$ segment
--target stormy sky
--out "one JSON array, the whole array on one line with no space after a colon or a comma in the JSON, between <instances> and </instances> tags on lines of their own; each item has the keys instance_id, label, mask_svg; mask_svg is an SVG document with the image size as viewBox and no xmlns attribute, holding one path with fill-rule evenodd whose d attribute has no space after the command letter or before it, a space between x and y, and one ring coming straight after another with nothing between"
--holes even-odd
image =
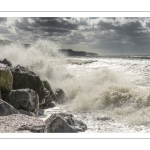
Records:
<instances>
[{"instance_id":1,"label":"stormy sky","mask_svg":"<svg viewBox=\"0 0 150 150\"><path fill-rule=\"evenodd\" d=\"M119 18L113 17L108 18L108 17L103 18L93 17L80 18L68 17L47 17L37 18L39 17L31 18L24 17L22 18L13 18L7 17L9 18L0 17L0 39L6 39L23 43L32 43L40 39L53 41L57 44L61 46L61 48L70 48L74 50L86 51L91 52L95 52L101 55L150 55L150 18L126 17Z\"/></svg>"}]
</instances>

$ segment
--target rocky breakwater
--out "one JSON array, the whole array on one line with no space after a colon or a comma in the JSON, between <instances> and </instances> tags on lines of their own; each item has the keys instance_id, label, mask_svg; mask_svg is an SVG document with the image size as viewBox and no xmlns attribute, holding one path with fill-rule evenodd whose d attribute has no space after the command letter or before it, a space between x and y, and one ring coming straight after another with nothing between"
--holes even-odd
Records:
<instances>
[{"instance_id":1,"label":"rocky breakwater","mask_svg":"<svg viewBox=\"0 0 150 150\"><path fill-rule=\"evenodd\" d=\"M56 132L73 132L73 133L85 131L87 128L85 124L81 121L74 119L73 114L61 113L58 114L54 113L45 121L42 121L38 116L43 115L45 109L53 107L59 103L64 103L66 96L65 92L61 89L56 89L54 93L53 89L52 89L49 82L43 79L34 72L23 66L17 65L15 68L10 61L6 59L0 61L0 132L29 132L42 133L49 132L47 133Z\"/></svg>"}]
</instances>

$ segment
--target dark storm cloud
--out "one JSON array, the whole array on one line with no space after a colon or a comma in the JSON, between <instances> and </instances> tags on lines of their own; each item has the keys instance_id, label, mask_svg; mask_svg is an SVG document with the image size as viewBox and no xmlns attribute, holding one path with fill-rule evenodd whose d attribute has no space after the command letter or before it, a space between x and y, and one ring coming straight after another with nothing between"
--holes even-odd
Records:
<instances>
[{"instance_id":1,"label":"dark storm cloud","mask_svg":"<svg viewBox=\"0 0 150 150\"><path fill-rule=\"evenodd\" d=\"M77 30L78 25L76 24L71 23L66 20L58 19L53 19L55 20L51 19L49 19L51 20L47 19L43 21L43 19L40 19L36 21L36 23L38 26L47 27L59 28L71 30Z\"/></svg>"},{"instance_id":2,"label":"dark storm cloud","mask_svg":"<svg viewBox=\"0 0 150 150\"><path fill-rule=\"evenodd\" d=\"M116 38L114 38L119 36L119 38L124 39L129 39L134 42L135 41L137 41L134 39L138 38L149 37L149 32L146 32L146 29L142 26L141 22L137 21L135 22L131 22L124 24L120 25L119 23L114 25L112 22L108 23L109 22L102 22L102 21L98 24L100 28L100 30L107 31L109 31L110 36L111 35L111 31L113 31L114 35L113 33L112 37L115 41Z\"/></svg>"},{"instance_id":3,"label":"dark storm cloud","mask_svg":"<svg viewBox=\"0 0 150 150\"><path fill-rule=\"evenodd\" d=\"M16 20L15 26L19 29L26 31L29 31L33 33L33 34L36 33L36 34L38 33L42 34L42 33L48 36L48 35L53 36L51 35L55 35L57 34L52 34L53 32L58 33L63 35L64 33L68 32L68 33L73 30L77 30L78 26L78 25L79 24L70 22L70 18L66 18L52 17L43 17L41 18L22 18L21 20L17 21Z\"/></svg>"},{"instance_id":4,"label":"dark storm cloud","mask_svg":"<svg viewBox=\"0 0 150 150\"><path fill-rule=\"evenodd\" d=\"M59 17L33 17L29 18L25 17L23 18L17 18L13 23L10 30L9 26L5 27L5 21L7 24L7 18L0 18L0 33L9 37L13 37L13 33L17 37L24 40L30 41L34 41L40 39L46 39L56 41L61 43L67 47L67 45L78 46L82 45L88 48L88 51L98 52L101 54L128 54L141 53L143 50L143 53L150 53L150 18L127 17L123 18L111 17L100 18L96 17L83 18ZM79 47L77 49L81 50ZM22 36L22 38L19 37Z\"/></svg>"},{"instance_id":5,"label":"dark storm cloud","mask_svg":"<svg viewBox=\"0 0 150 150\"><path fill-rule=\"evenodd\" d=\"M0 34L9 34L11 32L9 30L3 27L0 27Z\"/></svg>"},{"instance_id":6,"label":"dark storm cloud","mask_svg":"<svg viewBox=\"0 0 150 150\"><path fill-rule=\"evenodd\" d=\"M3 17L0 17L0 22L4 22L8 19L7 18Z\"/></svg>"},{"instance_id":7,"label":"dark storm cloud","mask_svg":"<svg viewBox=\"0 0 150 150\"><path fill-rule=\"evenodd\" d=\"M98 27L99 26L101 30L114 30L121 33L128 33L142 30L143 29L142 26L141 22L137 21L135 22L131 22L124 24L121 25L119 22L116 22L114 25L113 22L107 22L101 21L98 23Z\"/></svg>"},{"instance_id":8,"label":"dark storm cloud","mask_svg":"<svg viewBox=\"0 0 150 150\"><path fill-rule=\"evenodd\" d=\"M21 20L16 20L15 25L17 28L25 31L33 31L36 29L32 26L34 25L28 20L31 19L26 17L24 18L19 19Z\"/></svg>"},{"instance_id":9,"label":"dark storm cloud","mask_svg":"<svg viewBox=\"0 0 150 150\"><path fill-rule=\"evenodd\" d=\"M69 32L69 30L58 28L51 28L47 27L49 28L43 28L42 30L49 33L52 32L59 32L60 33Z\"/></svg>"},{"instance_id":10,"label":"dark storm cloud","mask_svg":"<svg viewBox=\"0 0 150 150\"><path fill-rule=\"evenodd\" d=\"M52 20L59 19L59 17L39 17L39 19L40 19L43 20L41 19L46 20ZM35 17L35 19L36 19L36 18Z\"/></svg>"},{"instance_id":11,"label":"dark storm cloud","mask_svg":"<svg viewBox=\"0 0 150 150\"><path fill-rule=\"evenodd\" d=\"M146 23L146 27L150 28L150 21L149 21L147 22Z\"/></svg>"},{"instance_id":12,"label":"dark storm cloud","mask_svg":"<svg viewBox=\"0 0 150 150\"><path fill-rule=\"evenodd\" d=\"M146 26L144 25L142 21L148 19L146 18L124 18L118 19L118 18L112 20L111 18L105 18L105 21L104 19L99 21L96 29L94 27L93 33L94 31L93 37L95 40L95 42L91 43L90 44L90 48L93 49L94 49L102 53L103 54L115 54L113 55L120 54L136 54L149 53L150 55L150 33L149 26L150 28L150 23L147 21Z\"/></svg>"}]
</instances>

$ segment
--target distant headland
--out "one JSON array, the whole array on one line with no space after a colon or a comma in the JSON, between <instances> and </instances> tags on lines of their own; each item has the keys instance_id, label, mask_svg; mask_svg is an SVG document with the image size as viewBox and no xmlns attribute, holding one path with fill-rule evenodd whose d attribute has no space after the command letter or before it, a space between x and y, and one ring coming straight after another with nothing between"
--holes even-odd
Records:
<instances>
[{"instance_id":1,"label":"distant headland","mask_svg":"<svg viewBox=\"0 0 150 150\"><path fill-rule=\"evenodd\" d=\"M93 53L82 51L75 51L71 49L59 49L60 52L68 56L88 56L91 57L89 56L95 57L99 55L97 53Z\"/></svg>"}]
</instances>

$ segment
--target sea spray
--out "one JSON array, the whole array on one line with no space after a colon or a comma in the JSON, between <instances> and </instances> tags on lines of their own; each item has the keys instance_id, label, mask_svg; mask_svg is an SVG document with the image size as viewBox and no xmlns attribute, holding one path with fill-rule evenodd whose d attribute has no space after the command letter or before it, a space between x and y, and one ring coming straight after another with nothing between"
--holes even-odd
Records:
<instances>
[{"instance_id":1,"label":"sea spray","mask_svg":"<svg viewBox=\"0 0 150 150\"><path fill-rule=\"evenodd\" d=\"M21 45L16 44L12 44L9 46L5 46L5 48L1 49L0 59L8 58L12 62L14 66L19 64L29 68L34 71L44 79L47 79L50 83L53 89L58 88L62 88L65 92L68 98L66 101L65 105L68 110L76 112L92 111L96 111L96 114L103 112L118 120L127 122L131 124L142 125L150 125L150 94L149 89L140 87L135 84L129 80L129 76L123 71L119 72L114 69L112 69L105 67L94 69L88 68L96 61L89 61L92 63L80 63L80 58L78 58L78 63L68 64L67 57L62 55L58 51L59 48L54 42L40 40L32 44L29 48L25 48ZM110 58L107 62L107 66L113 66L115 67L120 65L116 59L114 64L110 63ZM135 67L124 63L124 65L122 68L126 66L132 68L130 67ZM103 62L97 62L100 64Z\"/></svg>"},{"instance_id":2,"label":"sea spray","mask_svg":"<svg viewBox=\"0 0 150 150\"><path fill-rule=\"evenodd\" d=\"M22 65L37 73L37 74L41 76L41 78L51 81L51 82L55 88L57 88L57 84L59 84L61 79L69 75L67 71L66 66L64 66L66 63L66 57L57 51L61 47L59 47L53 42L52 41L38 40L38 41L34 43L28 48L26 48L20 44L16 44L14 43L10 45L5 46L5 48L0 48L1 52L0 59L8 58L13 64L14 66L18 65Z\"/></svg>"}]
</instances>

